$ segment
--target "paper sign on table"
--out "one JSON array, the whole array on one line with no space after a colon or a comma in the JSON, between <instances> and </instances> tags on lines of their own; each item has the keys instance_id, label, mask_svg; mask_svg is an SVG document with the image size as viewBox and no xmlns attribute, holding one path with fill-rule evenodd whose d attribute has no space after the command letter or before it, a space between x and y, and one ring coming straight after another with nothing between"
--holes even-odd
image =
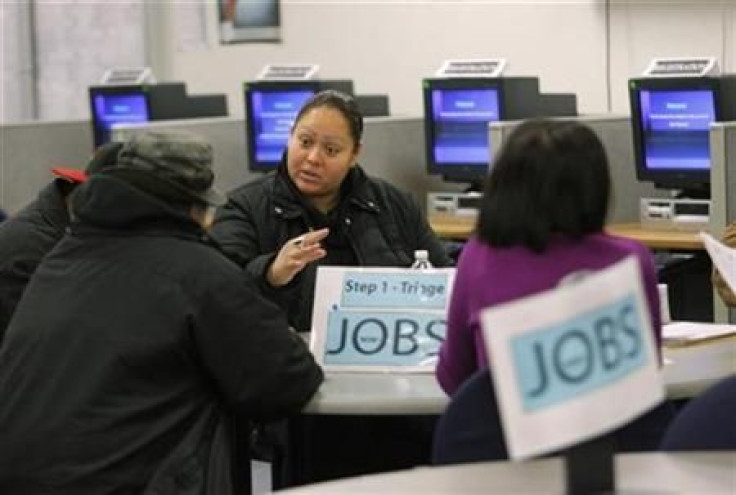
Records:
<instances>
[{"instance_id":1,"label":"paper sign on table","mask_svg":"<svg viewBox=\"0 0 736 495\"><path fill-rule=\"evenodd\" d=\"M315 293L310 347L318 362L327 369L347 371L434 371L438 351L446 332L446 313L455 272L455 268L425 269L420 270L395 268L347 267L326 266L318 269Z\"/></svg>"}]
</instances>

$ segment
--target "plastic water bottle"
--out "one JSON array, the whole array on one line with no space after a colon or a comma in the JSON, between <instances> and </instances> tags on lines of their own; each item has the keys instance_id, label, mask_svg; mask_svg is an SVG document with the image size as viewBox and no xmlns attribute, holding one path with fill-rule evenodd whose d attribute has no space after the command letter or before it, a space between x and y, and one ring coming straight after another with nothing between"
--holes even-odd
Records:
<instances>
[{"instance_id":1,"label":"plastic water bottle","mask_svg":"<svg viewBox=\"0 0 736 495\"><path fill-rule=\"evenodd\" d=\"M423 269L432 268L432 265L429 260L429 254L427 250L414 250L414 256L415 260L411 266L412 269Z\"/></svg>"}]
</instances>

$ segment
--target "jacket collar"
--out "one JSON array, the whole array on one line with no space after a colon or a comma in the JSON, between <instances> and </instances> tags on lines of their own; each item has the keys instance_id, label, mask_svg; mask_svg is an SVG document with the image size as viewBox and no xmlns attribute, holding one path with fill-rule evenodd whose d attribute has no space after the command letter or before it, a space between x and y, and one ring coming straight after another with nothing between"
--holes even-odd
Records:
<instances>
[{"instance_id":1,"label":"jacket collar","mask_svg":"<svg viewBox=\"0 0 736 495\"><path fill-rule=\"evenodd\" d=\"M304 197L300 193L289 177L286 167L286 152L281 162L274 174L273 194L274 202L274 213L286 219L291 219L303 216L305 208L309 208ZM340 203L338 208L344 207L346 203L356 209L376 214L382 211L373 190L369 186L369 178L360 165L356 164L343 181Z\"/></svg>"}]
</instances>

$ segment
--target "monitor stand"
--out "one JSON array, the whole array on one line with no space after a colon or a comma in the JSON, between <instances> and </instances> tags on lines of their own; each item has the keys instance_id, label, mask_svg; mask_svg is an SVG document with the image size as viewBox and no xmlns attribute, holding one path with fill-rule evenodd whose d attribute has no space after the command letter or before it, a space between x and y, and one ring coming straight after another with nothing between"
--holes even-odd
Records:
<instances>
[{"instance_id":1,"label":"monitor stand","mask_svg":"<svg viewBox=\"0 0 736 495\"><path fill-rule=\"evenodd\" d=\"M682 199L705 200L710 200L710 190L694 189L684 189L677 192L674 199Z\"/></svg>"},{"instance_id":2,"label":"monitor stand","mask_svg":"<svg viewBox=\"0 0 736 495\"><path fill-rule=\"evenodd\" d=\"M482 193L484 186L483 181L479 179L473 181L468 185L464 191L466 193Z\"/></svg>"}]
</instances>

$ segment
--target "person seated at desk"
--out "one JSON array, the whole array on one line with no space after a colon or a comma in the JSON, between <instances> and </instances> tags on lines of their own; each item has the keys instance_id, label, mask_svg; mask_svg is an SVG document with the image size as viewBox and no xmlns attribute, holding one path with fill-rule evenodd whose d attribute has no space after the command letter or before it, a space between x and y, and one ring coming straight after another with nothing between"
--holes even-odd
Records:
<instances>
[{"instance_id":1,"label":"person seated at desk","mask_svg":"<svg viewBox=\"0 0 736 495\"><path fill-rule=\"evenodd\" d=\"M281 309L260 294L253 280L219 251L206 235L216 206L225 202L225 196L211 187L213 181L211 145L187 134L139 133L122 147L117 166L91 177L73 196L75 217L68 233L41 263L22 296L0 352L0 493L7 495L42 493L95 494L159 494L188 493L225 495L242 492L233 482L242 466L235 462L232 419L278 419L301 410L321 384L324 375L301 338L291 331Z\"/></svg>"},{"instance_id":2,"label":"person seated at desk","mask_svg":"<svg viewBox=\"0 0 736 495\"><path fill-rule=\"evenodd\" d=\"M484 309L553 288L563 279L572 273L601 269L628 256L635 256L639 262L642 280L651 313L652 327L659 344L661 331L657 280L652 256L645 246L635 241L606 234L603 230L609 205L611 183L608 162L602 143L590 128L575 122L556 122L544 120L531 120L518 125L500 152L486 183L474 237L470 239L460 256L448 313L447 336L440 349L436 375L441 386L449 396L478 369L487 365L480 323L480 312Z\"/></svg>"},{"instance_id":3,"label":"person seated at desk","mask_svg":"<svg viewBox=\"0 0 736 495\"><path fill-rule=\"evenodd\" d=\"M719 271L714 266L711 280L713 285L724 304L730 307L736 307L736 296L723 278ZM727 246L732 248L736 248L736 222L727 225L722 238L722 242Z\"/></svg>"},{"instance_id":4,"label":"person seated at desk","mask_svg":"<svg viewBox=\"0 0 736 495\"><path fill-rule=\"evenodd\" d=\"M337 91L328 90L314 95L299 111L290 135L288 146L278 170L232 191L228 202L218 213L212 232L213 237L230 257L261 281L265 292L286 309L292 326L300 332L310 331L317 265L370 266L389 266L408 267L412 264L415 250L427 249L433 266L448 266L451 261L412 197L383 180L367 175L357 162L362 146L363 118L353 98Z\"/></svg>"},{"instance_id":5,"label":"person seated at desk","mask_svg":"<svg viewBox=\"0 0 736 495\"><path fill-rule=\"evenodd\" d=\"M39 192L37 198L12 217L0 225L0 345L9 322L27 284L41 260L56 244L62 237L70 221L70 198L76 187L91 175L114 166L121 147L121 143L109 143L97 149L84 171L64 168L53 168L52 172L57 176L52 182Z\"/></svg>"}]
</instances>

